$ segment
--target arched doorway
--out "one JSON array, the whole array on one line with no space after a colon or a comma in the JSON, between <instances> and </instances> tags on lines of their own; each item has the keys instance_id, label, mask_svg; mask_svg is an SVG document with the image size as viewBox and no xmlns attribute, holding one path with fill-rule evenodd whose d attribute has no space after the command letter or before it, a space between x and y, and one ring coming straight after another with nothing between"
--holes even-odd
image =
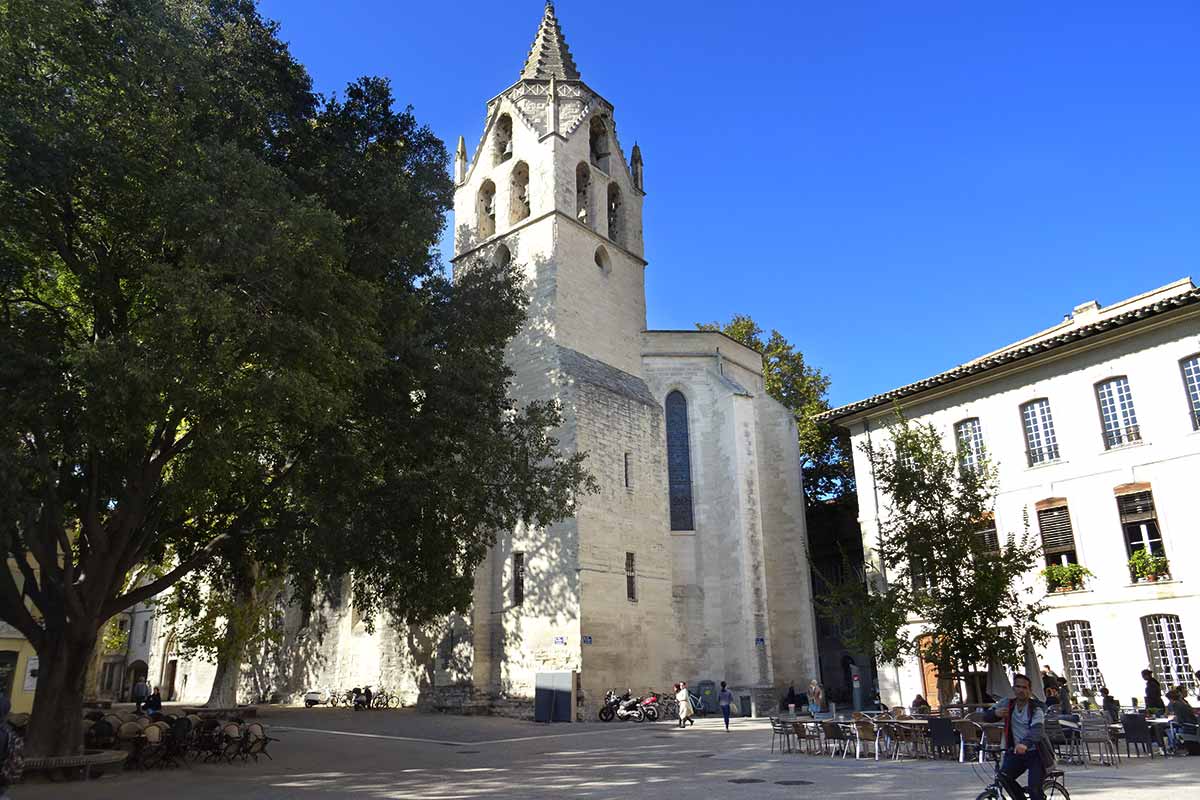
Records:
<instances>
[{"instance_id":1,"label":"arched doorway","mask_svg":"<svg viewBox=\"0 0 1200 800\"><path fill-rule=\"evenodd\" d=\"M133 687L140 681L148 681L148 666L146 662L141 660L136 660L126 667L125 679L122 692L122 699L126 701L131 700L133 696Z\"/></svg>"},{"instance_id":2,"label":"arched doorway","mask_svg":"<svg viewBox=\"0 0 1200 800\"><path fill-rule=\"evenodd\" d=\"M160 679L158 685L162 699L166 701L172 701L176 699L175 682L178 665L176 636L172 633L168 639L163 658Z\"/></svg>"}]
</instances>

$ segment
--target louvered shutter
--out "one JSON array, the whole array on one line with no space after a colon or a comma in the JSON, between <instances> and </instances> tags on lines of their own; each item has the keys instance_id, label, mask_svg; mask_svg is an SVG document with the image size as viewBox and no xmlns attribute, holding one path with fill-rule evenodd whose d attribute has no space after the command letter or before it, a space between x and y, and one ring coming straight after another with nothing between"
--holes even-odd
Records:
<instances>
[{"instance_id":1,"label":"louvered shutter","mask_svg":"<svg viewBox=\"0 0 1200 800\"><path fill-rule=\"evenodd\" d=\"M1075 546L1068 508L1063 506L1038 511L1038 519L1044 551L1047 555L1075 550Z\"/></svg>"},{"instance_id":2,"label":"louvered shutter","mask_svg":"<svg viewBox=\"0 0 1200 800\"><path fill-rule=\"evenodd\" d=\"M1121 523L1131 523L1155 519L1155 510L1151 491L1144 491L1131 494L1121 495L1116 497Z\"/></svg>"}]
</instances>

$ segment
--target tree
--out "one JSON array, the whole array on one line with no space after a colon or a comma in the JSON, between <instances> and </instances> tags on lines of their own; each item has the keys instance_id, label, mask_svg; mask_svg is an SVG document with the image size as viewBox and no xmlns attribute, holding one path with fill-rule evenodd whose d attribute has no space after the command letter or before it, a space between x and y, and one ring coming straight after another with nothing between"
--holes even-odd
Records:
<instances>
[{"instance_id":1,"label":"tree","mask_svg":"<svg viewBox=\"0 0 1200 800\"><path fill-rule=\"evenodd\" d=\"M848 434L834 425L816 420L816 416L830 409L827 397L830 379L818 369L809 365L802 354L776 329L764 341L762 328L748 315L736 315L727 323L716 322L697 324L697 329L720 332L763 355L764 382L767 393L793 412L796 421L807 507L812 511L830 502L856 504L853 466Z\"/></svg>"},{"instance_id":2,"label":"tree","mask_svg":"<svg viewBox=\"0 0 1200 800\"><path fill-rule=\"evenodd\" d=\"M356 600L404 619L464 605L472 572L497 530L520 518L545 523L572 513L574 494L590 485L580 457L563 458L550 434L559 421L553 406L515 407L507 397L503 347L523 322L523 297L515 271L479 265L452 283L433 254L452 192L444 146L407 111L396 113L387 82L364 78L337 100L313 95L308 76L249 0L128 0L122 3L12 0L0 5L0 408L0 535L15 571L0 570L0 614L36 648L42 664L27 745L35 755L65 754L79 748L83 676L105 620L203 568L217 590L246 587L304 565L299 588L316 590L353 571Z\"/></svg>"},{"instance_id":3,"label":"tree","mask_svg":"<svg viewBox=\"0 0 1200 800\"><path fill-rule=\"evenodd\" d=\"M885 574L842 589L822 605L822 613L873 640L872 650L883 660L899 664L906 655L916 654L936 666L939 675L961 680L976 667L997 663L1015 667L1022 663L1025 635L1044 642L1047 634L1036 622L1044 607L1029 596L1034 590L1022 587L1022 579L1037 563L1039 550L1026 527L1019 537L1010 531L1002 544L994 523L995 469L984 459L975 467L964 466L958 454L943 447L941 434L931 425L913 424L899 415L889 427L888 443L863 447L872 464L885 507L875 555Z\"/></svg>"}]
</instances>

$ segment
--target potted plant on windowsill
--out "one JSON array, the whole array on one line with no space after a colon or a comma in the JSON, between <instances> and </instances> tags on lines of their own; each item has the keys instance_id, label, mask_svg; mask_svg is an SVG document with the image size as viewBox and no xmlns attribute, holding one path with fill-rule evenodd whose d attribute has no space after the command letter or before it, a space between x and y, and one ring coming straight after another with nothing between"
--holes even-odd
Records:
<instances>
[{"instance_id":1,"label":"potted plant on windowsill","mask_svg":"<svg viewBox=\"0 0 1200 800\"><path fill-rule=\"evenodd\" d=\"M1089 569L1079 564L1070 563L1049 565L1041 572L1047 581L1049 591L1056 592L1063 592L1080 590L1084 588L1085 578L1094 576Z\"/></svg>"},{"instance_id":2,"label":"potted plant on windowsill","mask_svg":"<svg viewBox=\"0 0 1200 800\"><path fill-rule=\"evenodd\" d=\"M1128 562L1132 573L1138 581L1157 581L1160 577L1169 578L1169 563L1165 557L1152 554L1149 550L1143 548L1134 552Z\"/></svg>"}]
</instances>

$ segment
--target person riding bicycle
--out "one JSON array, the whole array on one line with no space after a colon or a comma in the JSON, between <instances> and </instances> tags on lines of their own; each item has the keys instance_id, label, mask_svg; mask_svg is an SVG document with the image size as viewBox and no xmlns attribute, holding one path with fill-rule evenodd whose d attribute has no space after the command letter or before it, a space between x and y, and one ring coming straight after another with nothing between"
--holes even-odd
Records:
<instances>
[{"instance_id":1,"label":"person riding bicycle","mask_svg":"<svg viewBox=\"0 0 1200 800\"><path fill-rule=\"evenodd\" d=\"M1042 787L1047 770L1054 764L1053 750L1044 732L1045 705L1031 694L1031 680L1025 675L1016 673L1013 677L1014 697L1001 700L985 712L985 720L989 722L1004 721L1004 757L1000 772L1005 790L1018 800L1025 800L1026 796L1016 779L1028 770L1029 776L1029 799L1034 800L1046 800Z\"/></svg>"}]
</instances>

